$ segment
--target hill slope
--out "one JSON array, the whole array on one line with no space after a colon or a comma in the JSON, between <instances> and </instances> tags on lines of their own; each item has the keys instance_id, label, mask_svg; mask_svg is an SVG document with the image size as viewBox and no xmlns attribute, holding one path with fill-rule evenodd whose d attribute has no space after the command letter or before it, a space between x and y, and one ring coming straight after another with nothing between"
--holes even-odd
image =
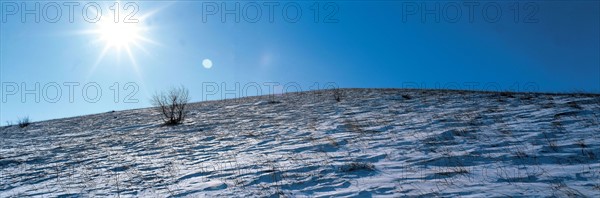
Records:
<instances>
[{"instance_id":1,"label":"hill slope","mask_svg":"<svg viewBox=\"0 0 600 198\"><path fill-rule=\"evenodd\" d=\"M332 91L292 93L274 97L252 97L234 100L204 102L191 105L186 123L176 126L161 126L159 114L151 108L108 113L33 123L26 128L4 127L0 133L0 197L45 196L189 196L194 197L241 196L385 196L394 197L406 195L452 196L467 195L480 197L499 196L600 196L600 97L596 95L501 94L493 93L425 90L368 89L346 89L340 102L334 100Z\"/></svg>"}]
</instances>

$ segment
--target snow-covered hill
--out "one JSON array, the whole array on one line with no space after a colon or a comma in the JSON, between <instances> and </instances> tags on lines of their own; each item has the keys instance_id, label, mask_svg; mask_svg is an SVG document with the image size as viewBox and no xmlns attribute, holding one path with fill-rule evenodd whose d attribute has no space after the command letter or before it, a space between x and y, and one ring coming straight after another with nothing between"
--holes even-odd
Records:
<instances>
[{"instance_id":1,"label":"snow-covered hill","mask_svg":"<svg viewBox=\"0 0 600 198\"><path fill-rule=\"evenodd\" d=\"M17 126L3 127L0 133L0 197L51 196L83 197L112 196L166 197L171 196L206 197L310 197L335 196L346 197L455 196L492 197L519 196L600 197L600 95L571 95L496 93L430 90L368 89L346 89L339 103L335 100L331 91L293 93L272 97L252 97L233 100L202 102L191 105L185 124L175 126L162 126L158 112L152 109L144 109L107 113L34 123L22 129Z\"/></svg>"}]
</instances>

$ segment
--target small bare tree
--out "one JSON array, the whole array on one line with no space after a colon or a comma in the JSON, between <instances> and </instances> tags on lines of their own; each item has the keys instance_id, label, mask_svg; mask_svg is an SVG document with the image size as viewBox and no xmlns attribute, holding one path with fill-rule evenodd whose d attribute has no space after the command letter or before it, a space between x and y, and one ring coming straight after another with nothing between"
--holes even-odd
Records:
<instances>
[{"instance_id":1,"label":"small bare tree","mask_svg":"<svg viewBox=\"0 0 600 198\"><path fill-rule=\"evenodd\" d=\"M183 86L178 88L172 88L167 92L161 92L159 95L158 93L153 96L151 100L152 104L159 109L163 117L163 119L166 125L176 125L182 123L185 118L185 108L189 100L189 93L187 89Z\"/></svg>"}]
</instances>

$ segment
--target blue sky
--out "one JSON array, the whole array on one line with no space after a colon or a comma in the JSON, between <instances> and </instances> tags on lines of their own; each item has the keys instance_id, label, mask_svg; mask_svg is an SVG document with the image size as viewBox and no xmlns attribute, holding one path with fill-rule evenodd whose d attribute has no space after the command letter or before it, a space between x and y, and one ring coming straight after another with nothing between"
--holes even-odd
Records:
<instances>
[{"instance_id":1,"label":"blue sky","mask_svg":"<svg viewBox=\"0 0 600 198\"><path fill-rule=\"evenodd\" d=\"M298 85L304 91L328 86L372 88L435 88L558 92L600 92L600 3L596 1L536 1L532 2L483 1L471 8L462 2L372 1L313 2L299 1L238 2L239 9L223 16L220 11L235 8L237 2L164 1L136 2L132 6L126 1L119 2L120 14L118 23L113 22L114 1L58 1L56 5L45 1L2 1L0 32L2 100L0 122L13 121L28 115L34 121L150 106L149 99L155 92L182 85L189 89L193 101L222 98L223 89L233 90L237 82L241 85L226 98L258 94L253 85L260 85L263 94L267 94L270 82L280 83L275 89L280 90L288 85ZM122 35L132 33L116 30L107 37L107 26L121 23L134 7L138 10L130 19L137 19L135 37ZM87 19L83 15L83 6L96 2L101 8L103 17L96 24L85 20L96 16L92 9L87 9ZM71 24L68 8L64 3L76 3ZM24 9L33 9L39 3L38 13L21 15ZM206 92L207 84L220 86L218 92ZM210 69L203 67L202 62L208 58L213 64ZM268 5L273 5L273 14L270 22ZM101 89L102 95L97 98L95 89ZM262 10L259 16L256 11L257 5ZM60 16L55 7L61 6Z\"/></svg>"}]
</instances>

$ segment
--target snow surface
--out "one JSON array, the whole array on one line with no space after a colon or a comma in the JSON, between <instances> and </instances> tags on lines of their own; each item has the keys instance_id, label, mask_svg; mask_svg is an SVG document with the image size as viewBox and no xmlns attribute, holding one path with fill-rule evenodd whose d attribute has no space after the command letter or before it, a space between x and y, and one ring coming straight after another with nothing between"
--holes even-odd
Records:
<instances>
[{"instance_id":1,"label":"snow surface","mask_svg":"<svg viewBox=\"0 0 600 198\"><path fill-rule=\"evenodd\" d=\"M0 133L0 197L40 196L45 197L94 197L99 196L174 197L372 197L431 196L496 197L517 196L600 197L600 95L587 95L466 92L462 91L379 89L345 89L340 103L335 100L332 91L317 91L197 103L191 104L185 124L174 126L161 126L160 114L152 108L107 113L33 123L23 129L17 126L3 127Z\"/></svg>"}]
</instances>

